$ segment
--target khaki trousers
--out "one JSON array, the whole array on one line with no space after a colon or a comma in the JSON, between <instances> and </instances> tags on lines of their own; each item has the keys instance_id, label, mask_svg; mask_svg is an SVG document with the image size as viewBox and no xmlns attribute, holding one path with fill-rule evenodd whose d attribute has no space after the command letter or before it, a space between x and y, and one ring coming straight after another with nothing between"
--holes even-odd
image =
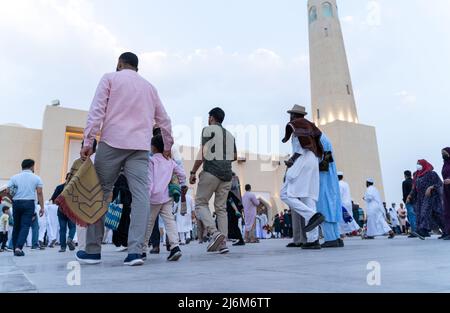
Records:
<instances>
[{"instance_id":1,"label":"khaki trousers","mask_svg":"<svg viewBox=\"0 0 450 313\"><path fill-rule=\"evenodd\" d=\"M179 240L176 221L174 216L172 212L173 204L173 199L168 202L163 204L151 204L150 216L147 229L145 235L144 247L143 252L146 253L148 248L148 244L158 215L163 219L165 227L171 250L179 246Z\"/></svg>"},{"instance_id":2,"label":"khaki trousers","mask_svg":"<svg viewBox=\"0 0 450 313\"><path fill-rule=\"evenodd\" d=\"M209 202L214 193L215 196L214 205L218 224L218 231L228 237L228 220L226 206L229 192L231 188L231 182L226 182L221 180L208 172L203 171L199 176L199 182L197 190L195 202L196 206L196 215L202 222L206 229L208 234L211 235L217 232L217 228L209 207Z\"/></svg>"},{"instance_id":3,"label":"khaki trousers","mask_svg":"<svg viewBox=\"0 0 450 313\"><path fill-rule=\"evenodd\" d=\"M204 242L205 236L206 238L208 234L207 233L206 228L203 224L201 220L197 218L197 234L200 242Z\"/></svg>"}]
</instances>

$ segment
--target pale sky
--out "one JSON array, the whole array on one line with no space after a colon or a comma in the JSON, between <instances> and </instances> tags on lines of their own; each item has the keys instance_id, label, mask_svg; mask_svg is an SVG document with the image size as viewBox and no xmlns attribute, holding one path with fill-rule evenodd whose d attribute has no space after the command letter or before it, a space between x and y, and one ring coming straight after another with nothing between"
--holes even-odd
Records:
<instances>
[{"instance_id":1,"label":"pale sky","mask_svg":"<svg viewBox=\"0 0 450 313\"><path fill-rule=\"evenodd\" d=\"M296 102L310 108L310 96L306 0L21 0L0 0L0 109L0 123L18 123L27 127L41 128L44 108L54 99L60 99L63 106L87 110L102 73L114 71L118 54L128 50L138 53L141 59L140 73L156 86L175 125L193 125L196 117L206 118L208 110L219 105L227 111L227 125L279 125L282 129L287 121L286 110ZM448 78L450 70L450 0L339 0L338 4L361 124L376 125L387 201L398 203L401 199L401 184L404 169L414 169L418 158L428 159L440 173L441 165L440 149L450 145L449 105L450 99ZM288 152L290 146L281 146L281 152ZM179 138L182 144L189 139Z\"/></svg>"}]
</instances>

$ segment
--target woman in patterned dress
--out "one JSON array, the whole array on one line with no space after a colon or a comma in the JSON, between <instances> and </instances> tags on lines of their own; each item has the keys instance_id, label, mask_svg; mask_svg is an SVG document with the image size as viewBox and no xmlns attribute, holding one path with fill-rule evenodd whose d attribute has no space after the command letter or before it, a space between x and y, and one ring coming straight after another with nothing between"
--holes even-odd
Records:
<instances>
[{"instance_id":1,"label":"woman in patterned dress","mask_svg":"<svg viewBox=\"0 0 450 313\"><path fill-rule=\"evenodd\" d=\"M417 164L417 170L414 176L413 189L407 201L415 203L415 207L417 218L417 234L420 239L424 240L425 237L430 237L430 231L438 228L442 231L444 231L442 198L441 195L443 183L438 174L434 171L434 167L428 162L425 160L419 160Z\"/></svg>"}]
</instances>

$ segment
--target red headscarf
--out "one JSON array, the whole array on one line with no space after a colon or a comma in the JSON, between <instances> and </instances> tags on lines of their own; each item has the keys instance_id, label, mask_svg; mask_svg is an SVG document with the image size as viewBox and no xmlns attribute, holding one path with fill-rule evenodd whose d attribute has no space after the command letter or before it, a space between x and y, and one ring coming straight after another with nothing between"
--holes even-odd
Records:
<instances>
[{"instance_id":1,"label":"red headscarf","mask_svg":"<svg viewBox=\"0 0 450 313\"><path fill-rule=\"evenodd\" d=\"M421 177L430 172L434 170L434 168L428 161L424 160L419 160L418 163L419 164L423 167L421 171L417 171L416 174L417 177Z\"/></svg>"}]
</instances>

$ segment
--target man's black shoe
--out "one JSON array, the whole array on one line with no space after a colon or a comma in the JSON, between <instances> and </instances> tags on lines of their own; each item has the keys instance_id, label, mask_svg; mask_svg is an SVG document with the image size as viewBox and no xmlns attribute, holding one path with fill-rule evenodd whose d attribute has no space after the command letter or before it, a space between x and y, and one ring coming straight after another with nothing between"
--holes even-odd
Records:
<instances>
[{"instance_id":1,"label":"man's black shoe","mask_svg":"<svg viewBox=\"0 0 450 313\"><path fill-rule=\"evenodd\" d=\"M168 261L172 261L173 262L177 261L181 258L182 254L180 249L179 247L175 247L175 248L171 250L169 257L167 259Z\"/></svg>"},{"instance_id":2,"label":"man's black shoe","mask_svg":"<svg viewBox=\"0 0 450 313\"><path fill-rule=\"evenodd\" d=\"M325 221L325 219L324 215L320 213L316 213L310 220L308 224L305 228L305 232L307 232L307 233L312 231L320 225Z\"/></svg>"},{"instance_id":3,"label":"man's black shoe","mask_svg":"<svg viewBox=\"0 0 450 313\"><path fill-rule=\"evenodd\" d=\"M285 247L290 248L302 248L303 244L301 243L298 244L293 242L291 243L290 243Z\"/></svg>"},{"instance_id":4,"label":"man's black shoe","mask_svg":"<svg viewBox=\"0 0 450 313\"><path fill-rule=\"evenodd\" d=\"M155 248L151 249L150 254L160 254L160 247L153 247Z\"/></svg>"},{"instance_id":5,"label":"man's black shoe","mask_svg":"<svg viewBox=\"0 0 450 313\"><path fill-rule=\"evenodd\" d=\"M414 235L415 237L420 239L421 240L425 240L425 238L426 236L419 232L411 232L411 235Z\"/></svg>"},{"instance_id":6,"label":"man's black shoe","mask_svg":"<svg viewBox=\"0 0 450 313\"><path fill-rule=\"evenodd\" d=\"M302 246L302 249L307 250L320 250L321 248L320 242L318 240L316 241L311 243L307 243Z\"/></svg>"},{"instance_id":7,"label":"man's black shoe","mask_svg":"<svg viewBox=\"0 0 450 313\"><path fill-rule=\"evenodd\" d=\"M334 240L336 241L330 241L326 242L320 246L323 248L339 248L340 246L340 245L338 240Z\"/></svg>"}]
</instances>

